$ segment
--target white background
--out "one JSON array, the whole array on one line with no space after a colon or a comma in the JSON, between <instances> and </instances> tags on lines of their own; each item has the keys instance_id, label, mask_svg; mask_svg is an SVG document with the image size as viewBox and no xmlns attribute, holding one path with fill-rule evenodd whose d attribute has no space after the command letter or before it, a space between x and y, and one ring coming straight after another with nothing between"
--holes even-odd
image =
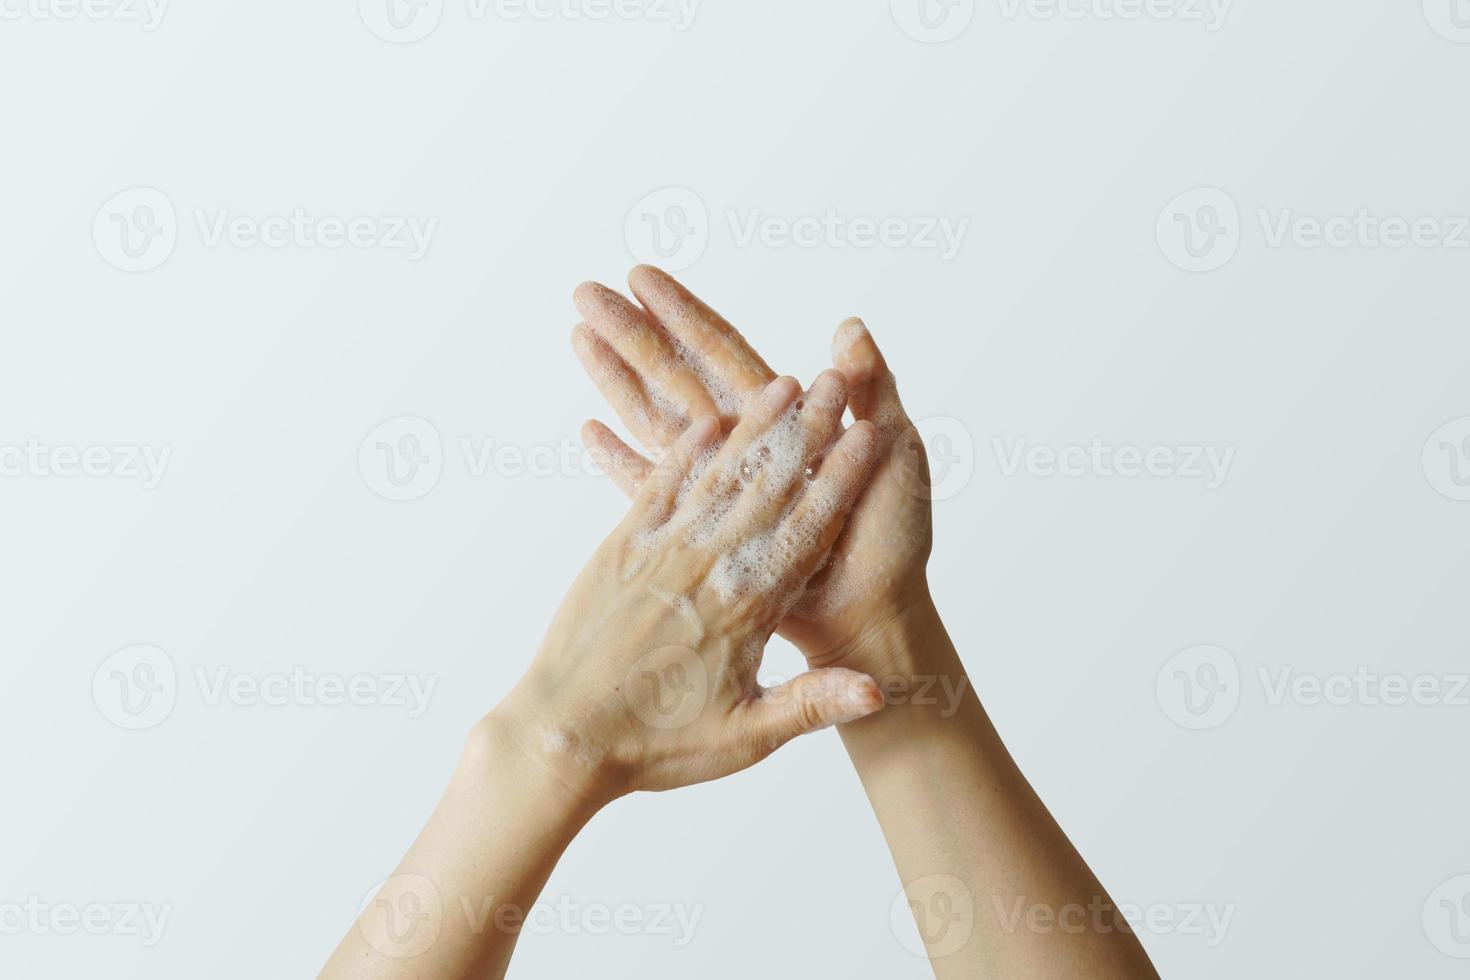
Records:
<instances>
[{"instance_id":1,"label":"white background","mask_svg":"<svg viewBox=\"0 0 1470 980\"><path fill-rule=\"evenodd\" d=\"M470 470L459 443L559 447L602 405L569 353L570 289L587 277L620 285L650 221L678 223L657 190L685 187L703 209L674 264L781 370L811 379L842 316L862 313L886 350L914 416L938 417L959 474L938 506L932 584L976 685L1024 769L1119 903L1230 914L1223 938L1193 927L1142 937L1166 977L1459 977L1470 954L1470 910L1450 918L1470 868L1464 750L1470 705L1272 702L1260 674L1464 676L1470 509L1454 478L1470 471L1465 435L1470 404L1470 249L1270 244L1281 215L1452 218L1470 213L1464 110L1470 35L1451 21L1452 3L1237 2L1214 22L1167 3L1136 19L1104 18L1114 5L1073 3L1071 19L996 1L933 6L947 43L926 43L910 4L707 0L688 25L556 9L545 19L448 0L419 12L417 43L395 43L375 2L174 1L152 31L119 15L61 17L63 0L2 0L0 216L0 447L169 447L158 486L125 474L65 476L29 462L0 476L3 804L0 808L0 906L149 903L172 916L156 945L132 934L58 935L0 920L0 974L22 978L311 976L413 837L443 786L464 733L526 666L561 592L624 505L604 478ZM702 916L691 944L663 935L526 935L511 972L522 977L928 976L888 923L900 883L836 735L828 731L722 783L622 801L598 817L557 869L544 897L587 905L680 904ZM198 225L224 212L253 222L299 209L311 216L438 219L425 256L388 248L212 245ZM1005 471L1015 441L1059 449L1097 438L1109 446L1233 448L1227 479ZM436 681L429 709L208 699L213 680L299 669L318 678L416 674ZM961 250L742 242L736 232L755 213L784 222L829 211L847 218L968 220ZM358 449L375 426L404 415L428 419L441 438L439 482L415 501L391 502ZM110 654L143 643L165 650L177 682L169 715L141 732L114 725ZM1170 658L1205 643L1223 648L1222 705L1197 731ZM123 272L114 194L142 186L164 194L144 271ZM1200 188L1220 188L1238 211L1192 273L1181 229L1208 225ZM789 676L799 661L776 645L766 671Z\"/></svg>"}]
</instances>

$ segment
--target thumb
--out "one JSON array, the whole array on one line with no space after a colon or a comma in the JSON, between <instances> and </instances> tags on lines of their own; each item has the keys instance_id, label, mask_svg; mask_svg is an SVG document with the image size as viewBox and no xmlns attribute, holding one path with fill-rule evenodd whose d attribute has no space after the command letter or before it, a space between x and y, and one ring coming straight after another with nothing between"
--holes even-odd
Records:
<instances>
[{"instance_id":1,"label":"thumb","mask_svg":"<svg viewBox=\"0 0 1470 980\"><path fill-rule=\"evenodd\" d=\"M853 721L876 712L884 706L884 698L876 682L870 676L843 668L826 668L807 672L779 686L765 690L750 704L753 733L763 743L774 747L802 734Z\"/></svg>"}]
</instances>

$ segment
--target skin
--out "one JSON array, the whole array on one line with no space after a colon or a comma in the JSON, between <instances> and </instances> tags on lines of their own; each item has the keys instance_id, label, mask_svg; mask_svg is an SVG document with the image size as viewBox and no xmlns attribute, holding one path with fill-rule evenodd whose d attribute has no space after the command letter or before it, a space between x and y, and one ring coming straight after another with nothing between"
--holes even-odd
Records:
<instances>
[{"instance_id":1,"label":"skin","mask_svg":"<svg viewBox=\"0 0 1470 980\"><path fill-rule=\"evenodd\" d=\"M674 432L658 466L646 471L627 517L597 551L568 593L528 671L507 698L474 727L446 794L398 869L376 893L320 974L327 978L478 978L503 976L525 918L566 846L597 811L628 792L674 788L725 776L754 764L797 735L867 716L884 706L874 679L843 668L816 669L769 691L755 682L761 653L777 624L824 564L872 470L878 439L873 425L840 428L848 388L842 374L827 371L805 394L792 378L774 379L750 400L727 438L717 417L701 416ZM726 556L753 541L765 542L771 559L754 573L732 575Z\"/></svg>"},{"instance_id":2,"label":"skin","mask_svg":"<svg viewBox=\"0 0 1470 980\"><path fill-rule=\"evenodd\" d=\"M874 426L878 457L872 480L822 567L778 629L802 651L811 666L847 668L877 679L888 703L884 711L840 728L841 736L883 828L936 975L944 980L981 977L1156 977L1147 955L1098 881L1017 767L988 718L931 599L925 569L933 540L924 445L900 403L895 379L867 328L855 318L839 326L833 344L834 366L846 379L848 404L857 426ZM628 278L637 305L597 283L580 286L573 298L583 319L571 337L577 356L629 429L655 456L688 417L718 412L724 429L737 428L745 410L774 374L731 325L666 273L641 265ZM598 422L588 422L582 435L621 489L633 495L656 473L655 465Z\"/></svg>"},{"instance_id":3,"label":"skin","mask_svg":"<svg viewBox=\"0 0 1470 980\"><path fill-rule=\"evenodd\" d=\"M640 266L630 280L641 307L591 283L574 296L585 321L572 335L578 354L625 421L659 459L652 463L595 421L584 432L634 506L574 583L529 670L506 699L474 726L445 796L396 872L378 889L321 974L328 978L479 978L504 976L521 926L566 846L602 807L635 790L663 790L720 777L752 765L797 735L836 724L882 825L937 977L1154 977L1153 968L1100 885L1020 773L988 720L929 596L924 569L931 543L927 467L921 442L898 401L896 384L866 328L851 320L838 329L834 362L807 392L771 371L729 324L660 271ZM806 653L813 670L773 690L754 681L762 649L777 626ZM734 576L728 559L752 541L764 541L771 562ZM842 431L844 406L857 420Z\"/></svg>"}]
</instances>

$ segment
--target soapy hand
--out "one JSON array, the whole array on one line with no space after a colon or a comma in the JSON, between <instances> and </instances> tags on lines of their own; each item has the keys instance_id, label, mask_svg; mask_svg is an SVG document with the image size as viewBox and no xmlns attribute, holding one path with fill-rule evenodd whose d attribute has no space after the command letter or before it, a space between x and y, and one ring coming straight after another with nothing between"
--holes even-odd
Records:
<instances>
[{"instance_id":1,"label":"soapy hand","mask_svg":"<svg viewBox=\"0 0 1470 980\"><path fill-rule=\"evenodd\" d=\"M865 325L852 318L838 327L833 344L834 366L846 379L848 404L855 419L874 426L877 462L873 478L826 562L779 627L815 667L839 665L881 676L917 671L921 665L892 662L890 648L879 640L897 621L929 606L924 570L932 540L928 467L923 443L900 403L894 378ZM630 274L629 283L641 306L594 282L579 287L573 298L585 321L573 331L573 346L590 376L633 433L655 457L691 419L717 413L726 428L734 426L774 373L730 324L660 269L641 265ZM616 483L633 496L655 467L600 422L588 422L582 435Z\"/></svg>"},{"instance_id":2,"label":"soapy hand","mask_svg":"<svg viewBox=\"0 0 1470 980\"><path fill-rule=\"evenodd\" d=\"M872 470L878 433L866 422L841 431L841 415L849 394L842 374L829 370L805 394L792 378L776 378L743 404L743 416L722 444L719 418L699 415L681 432L662 430L670 441L658 464L644 474L629 513L574 583L529 670L505 702L487 717L569 789L598 805L632 790L660 790L716 778L752 765L797 734L862 717L883 707L882 697L873 679L841 668L812 671L769 691L758 686L756 673L766 641L826 559Z\"/></svg>"}]
</instances>

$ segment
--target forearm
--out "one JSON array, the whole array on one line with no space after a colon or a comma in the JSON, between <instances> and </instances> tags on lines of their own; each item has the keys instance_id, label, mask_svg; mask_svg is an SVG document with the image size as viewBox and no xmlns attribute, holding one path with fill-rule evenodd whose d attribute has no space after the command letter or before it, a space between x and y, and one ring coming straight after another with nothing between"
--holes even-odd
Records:
<instances>
[{"instance_id":1,"label":"forearm","mask_svg":"<svg viewBox=\"0 0 1470 980\"><path fill-rule=\"evenodd\" d=\"M938 977L971 978L978 976L1149 977L1155 974L1138 941L1125 927L1108 896L1012 760L970 684L957 653L925 591L922 600L869 642L884 648L867 651L872 660L891 665L889 705L883 712L841 728L842 736L885 833Z\"/></svg>"},{"instance_id":2,"label":"forearm","mask_svg":"<svg viewBox=\"0 0 1470 980\"><path fill-rule=\"evenodd\" d=\"M401 864L363 911L322 972L323 979L391 980L431 977L441 980L498 978L504 976L521 926L560 856L595 809L571 788L558 782L520 751L493 715L475 727L443 798Z\"/></svg>"}]
</instances>

